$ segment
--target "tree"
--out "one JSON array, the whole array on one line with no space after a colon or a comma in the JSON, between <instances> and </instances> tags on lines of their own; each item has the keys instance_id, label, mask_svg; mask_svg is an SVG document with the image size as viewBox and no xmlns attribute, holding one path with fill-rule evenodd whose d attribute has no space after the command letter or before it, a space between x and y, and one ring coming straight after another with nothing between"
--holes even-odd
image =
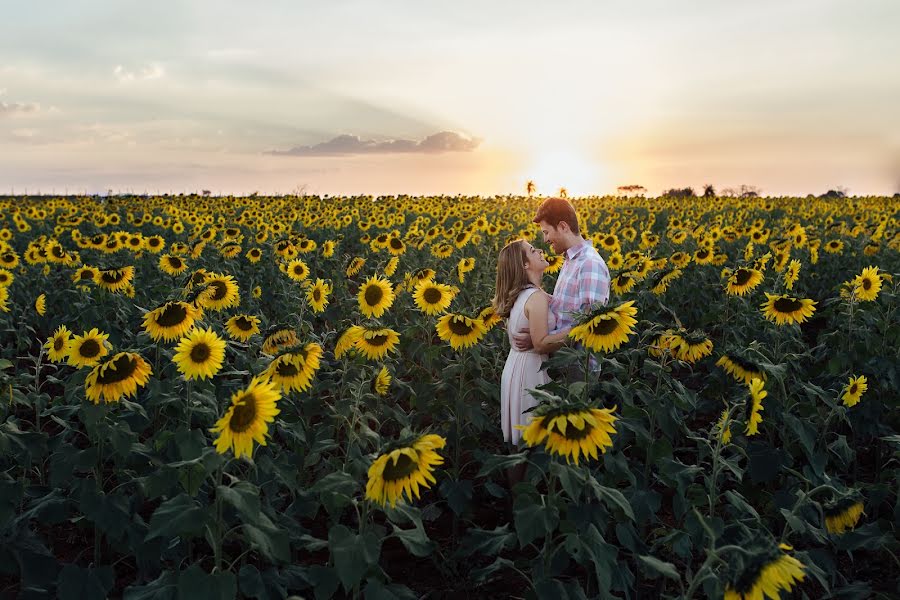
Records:
<instances>
[{"instance_id":1,"label":"tree","mask_svg":"<svg viewBox=\"0 0 900 600\"><path fill-rule=\"evenodd\" d=\"M526 192L528 197L532 197L535 194L536 190L536 186L533 180L529 180L526 185Z\"/></svg>"},{"instance_id":2,"label":"tree","mask_svg":"<svg viewBox=\"0 0 900 600\"><path fill-rule=\"evenodd\" d=\"M708 198L716 196L716 192L714 186L711 184L704 184L703 197Z\"/></svg>"},{"instance_id":3,"label":"tree","mask_svg":"<svg viewBox=\"0 0 900 600\"><path fill-rule=\"evenodd\" d=\"M632 193L634 193L637 195L641 195L645 194L647 190L644 186L640 185L632 184L627 185L619 186L617 188L618 195L627 196Z\"/></svg>"},{"instance_id":4,"label":"tree","mask_svg":"<svg viewBox=\"0 0 900 600\"><path fill-rule=\"evenodd\" d=\"M561 187L558 193L558 197L563 198L568 198L568 195L567 190L565 187Z\"/></svg>"},{"instance_id":5,"label":"tree","mask_svg":"<svg viewBox=\"0 0 900 600\"><path fill-rule=\"evenodd\" d=\"M673 198L685 198L694 197L695 193L693 188L689 186L684 188L674 188L664 191L662 195Z\"/></svg>"}]
</instances>

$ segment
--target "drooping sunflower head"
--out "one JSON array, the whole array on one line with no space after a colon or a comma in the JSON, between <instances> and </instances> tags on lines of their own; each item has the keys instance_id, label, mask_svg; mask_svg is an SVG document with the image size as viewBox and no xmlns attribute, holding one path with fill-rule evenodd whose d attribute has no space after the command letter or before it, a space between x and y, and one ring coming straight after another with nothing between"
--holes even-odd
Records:
<instances>
[{"instance_id":1,"label":"drooping sunflower head","mask_svg":"<svg viewBox=\"0 0 900 600\"><path fill-rule=\"evenodd\" d=\"M764 381L759 378L752 378L748 384L749 392L749 399L747 402L746 418L747 422L746 434L750 436L758 434L758 427L762 420L762 413L764 409L762 403L763 399L768 395L764 388Z\"/></svg>"},{"instance_id":2,"label":"drooping sunflower head","mask_svg":"<svg viewBox=\"0 0 900 600\"><path fill-rule=\"evenodd\" d=\"M810 299L800 299L785 295L774 295L766 293L767 300L760 306L766 319L775 322L778 326L795 323L799 324L804 322L814 314L816 302Z\"/></svg>"},{"instance_id":3,"label":"drooping sunflower head","mask_svg":"<svg viewBox=\"0 0 900 600\"><path fill-rule=\"evenodd\" d=\"M264 377L255 377L246 388L232 394L230 405L226 413L210 431L219 434L214 443L218 453L223 454L232 448L236 458L252 455L254 441L261 445L266 445L266 436L268 432L268 425L280 411L276 405L281 396L276 384Z\"/></svg>"},{"instance_id":4,"label":"drooping sunflower head","mask_svg":"<svg viewBox=\"0 0 900 600\"><path fill-rule=\"evenodd\" d=\"M788 592L805 578L804 565L798 560L784 551L791 547L777 544L772 540L760 537L740 544L745 552L732 552L727 555L731 560L726 577L725 600L758 600L765 596L769 598L779 598L781 591Z\"/></svg>"},{"instance_id":5,"label":"drooping sunflower head","mask_svg":"<svg viewBox=\"0 0 900 600\"><path fill-rule=\"evenodd\" d=\"M711 355L713 348L713 342L705 333L696 331L686 332L679 335L679 343L673 347L676 359L692 364L701 358Z\"/></svg>"},{"instance_id":6,"label":"drooping sunflower head","mask_svg":"<svg viewBox=\"0 0 900 600\"><path fill-rule=\"evenodd\" d=\"M628 341L628 337L634 333L632 326L638 322L634 317L638 311L633 307L634 301L628 301L612 309L601 309L592 313L584 320L575 325L570 332L569 336L594 351L612 352Z\"/></svg>"},{"instance_id":7,"label":"drooping sunflower head","mask_svg":"<svg viewBox=\"0 0 900 600\"><path fill-rule=\"evenodd\" d=\"M100 270L95 280L95 282L98 286L111 292L118 292L123 290L131 284L134 276L134 266L126 266L126 267L114 269Z\"/></svg>"},{"instance_id":8,"label":"drooping sunflower head","mask_svg":"<svg viewBox=\"0 0 900 600\"><path fill-rule=\"evenodd\" d=\"M277 325L270 328L267 332L261 348L264 353L274 355L284 349L297 345L300 341L295 331L290 328Z\"/></svg>"},{"instance_id":9,"label":"drooping sunflower head","mask_svg":"<svg viewBox=\"0 0 900 600\"><path fill-rule=\"evenodd\" d=\"M613 278L611 282L611 288L614 293L618 295L622 295L631 291L636 284L636 279L633 273L629 271L620 274Z\"/></svg>"},{"instance_id":10,"label":"drooping sunflower head","mask_svg":"<svg viewBox=\"0 0 900 600\"><path fill-rule=\"evenodd\" d=\"M715 364L721 367L728 373L737 380L749 384L752 379L757 378L765 381L767 377L760 366L736 353L733 352L722 355Z\"/></svg>"},{"instance_id":11,"label":"drooping sunflower head","mask_svg":"<svg viewBox=\"0 0 900 600\"><path fill-rule=\"evenodd\" d=\"M172 341L178 339L187 333L194 325L196 321L200 316L200 312L192 303L177 301L171 301L145 314L143 324L144 329L154 341Z\"/></svg>"},{"instance_id":12,"label":"drooping sunflower head","mask_svg":"<svg viewBox=\"0 0 900 600\"><path fill-rule=\"evenodd\" d=\"M426 434L413 440L397 442L384 450L373 462L368 471L368 478L365 497L383 506L390 504L392 508L404 495L409 502L420 497L420 488L430 488L435 481L433 470L445 460L436 452L445 446L446 441L443 437L433 434Z\"/></svg>"},{"instance_id":13,"label":"drooping sunflower head","mask_svg":"<svg viewBox=\"0 0 900 600\"><path fill-rule=\"evenodd\" d=\"M393 351L396 346L399 342L399 334L391 328L371 327L366 326L354 331L351 337L354 339L353 347L362 354L369 360L381 360L388 352Z\"/></svg>"},{"instance_id":14,"label":"drooping sunflower head","mask_svg":"<svg viewBox=\"0 0 900 600\"><path fill-rule=\"evenodd\" d=\"M255 334L259 333L260 318L254 316L243 314L232 316L226 323L226 331L231 338L243 342L245 342Z\"/></svg>"},{"instance_id":15,"label":"drooping sunflower head","mask_svg":"<svg viewBox=\"0 0 900 600\"><path fill-rule=\"evenodd\" d=\"M211 328L203 329L198 328L189 332L176 346L173 361L186 380L211 378L221 369L224 360L226 343Z\"/></svg>"},{"instance_id":16,"label":"drooping sunflower head","mask_svg":"<svg viewBox=\"0 0 900 600\"><path fill-rule=\"evenodd\" d=\"M612 437L616 432L614 424L617 418L614 414L616 407L611 409L599 408L587 404L556 401L552 403L543 403L534 411L529 426L518 426L523 429L522 439L530 446L543 445L549 453L564 456L568 462L578 463L581 456L596 460L613 445Z\"/></svg>"},{"instance_id":17,"label":"drooping sunflower head","mask_svg":"<svg viewBox=\"0 0 900 600\"><path fill-rule=\"evenodd\" d=\"M350 262L347 267L345 272L348 277L354 276L360 272L365 263L366 258L358 257L354 257Z\"/></svg>"},{"instance_id":18,"label":"drooping sunflower head","mask_svg":"<svg viewBox=\"0 0 900 600\"><path fill-rule=\"evenodd\" d=\"M674 268L670 269L664 270L654 276L650 284L651 292L656 295L660 295L666 292L669 285L683 274L682 270L678 268Z\"/></svg>"},{"instance_id":19,"label":"drooping sunflower head","mask_svg":"<svg viewBox=\"0 0 900 600\"><path fill-rule=\"evenodd\" d=\"M829 533L842 534L849 530L855 528L860 518L864 513L864 506L860 494L854 491L849 493L841 494L823 504L822 509L826 529Z\"/></svg>"},{"instance_id":20,"label":"drooping sunflower head","mask_svg":"<svg viewBox=\"0 0 900 600\"><path fill-rule=\"evenodd\" d=\"M388 308L393 304L394 298L394 293L390 282L377 276L372 276L360 288L357 297L360 309L363 314L368 317L381 317Z\"/></svg>"},{"instance_id":21,"label":"drooping sunflower head","mask_svg":"<svg viewBox=\"0 0 900 600\"><path fill-rule=\"evenodd\" d=\"M372 390L381 397L387 395L392 379L387 367L383 365L375 377L372 381Z\"/></svg>"},{"instance_id":22,"label":"drooping sunflower head","mask_svg":"<svg viewBox=\"0 0 900 600\"><path fill-rule=\"evenodd\" d=\"M148 362L139 355L131 352L120 352L102 363L95 366L85 380L87 398L96 404L101 401L108 402L118 402L123 397L130 397L136 394L138 387L143 387L149 380L152 370Z\"/></svg>"},{"instance_id":23,"label":"drooping sunflower head","mask_svg":"<svg viewBox=\"0 0 900 600\"><path fill-rule=\"evenodd\" d=\"M481 320L486 331L490 331L496 325L502 321L502 319L496 312L492 305L488 305L480 311L478 316Z\"/></svg>"},{"instance_id":24,"label":"drooping sunflower head","mask_svg":"<svg viewBox=\"0 0 900 600\"><path fill-rule=\"evenodd\" d=\"M785 270L784 277L785 288L788 290L792 290L794 284L799 277L801 266L800 260L792 259Z\"/></svg>"},{"instance_id":25,"label":"drooping sunflower head","mask_svg":"<svg viewBox=\"0 0 900 600\"><path fill-rule=\"evenodd\" d=\"M205 309L214 311L218 311L238 305L240 301L240 297L239 288L233 276L215 273L208 273L203 283L204 291L197 298L198 304Z\"/></svg>"},{"instance_id":26,"label":"drooping sunflower head","mask_svg":"<svg viewBox=\"0 0 900 600\"><path fill-rule=\"evenodd\" d=\"M265 373L274 383L278 384L285 393L292 390L303 391L310 389L313 377L320 366L320 358L322 354L322 349L318 344L310 343L304 347L291 350L280 355L269 364Z\"/></svg>"}]
</instances>

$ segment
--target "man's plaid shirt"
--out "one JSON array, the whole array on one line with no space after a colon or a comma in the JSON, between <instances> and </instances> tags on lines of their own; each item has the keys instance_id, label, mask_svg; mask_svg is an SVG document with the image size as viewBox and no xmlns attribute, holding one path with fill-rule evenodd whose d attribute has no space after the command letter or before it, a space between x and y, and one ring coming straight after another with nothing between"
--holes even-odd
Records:
<instances>
[{"instance_id":1,"label":"man's plaid shirt","mask_svg":"<svg viewBox=\"0 0 900 600\"><path fill-rule=\"evenodd\" d=\"M608 303L610 289L610 274L605 262L588 240L584 240L579 244L568 249L565 254L565 261L557 280L550 305L550 309L556 317L556 326L552 333L571 329L574 323L572 312L584 310L597 302Z\"/></svg>"}]
</instances>

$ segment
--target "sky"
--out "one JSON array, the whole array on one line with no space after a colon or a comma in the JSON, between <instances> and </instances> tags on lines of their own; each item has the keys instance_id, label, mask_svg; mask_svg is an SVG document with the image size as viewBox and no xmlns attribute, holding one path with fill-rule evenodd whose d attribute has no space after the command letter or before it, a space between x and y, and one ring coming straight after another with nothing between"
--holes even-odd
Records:
<instances>
[{"instance_id":1,"label":"sky","mask_svg":"<svg viewBox=\"0 0 900 600\"><path fill-rule=\"evenodd\" d=\"M613 194L619 185L638 184L654 195L670 187L754 185L770 196L818 194L839 186L857 195L900 193L900 3L896 0L760 0L744 3L710 0L476 1L216 1L52 0L15 3L5 0L0 28L0 193L161 192L368 194L522 194L529 179L547 196L565 186L570 196Z\"/></svg>"}]
</instances>

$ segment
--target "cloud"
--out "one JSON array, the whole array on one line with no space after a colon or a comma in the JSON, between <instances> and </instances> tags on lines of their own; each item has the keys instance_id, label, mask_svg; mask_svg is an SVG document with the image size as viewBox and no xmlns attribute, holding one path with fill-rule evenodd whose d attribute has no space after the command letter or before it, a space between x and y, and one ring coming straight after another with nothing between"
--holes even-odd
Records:
<instances>
[{"instance_id":1,"label":"cloud","mask_svg":"<svg viewBox=\"0 0 900 600\"><path fill-rule=\"evenodd\" d=\"M17 103L19 102L8 103L0 101L0 118L7 116L11 117L25 115L34 114L40 111L40 105L36 103Z\"/></svg>"},{"instance_id":2,"label":"cloud","mask_svg":"<svg viewBox=\"0 0 900 600\"><path fill-rule=\"evenodd\" d=\"M165 76L165 69L159 63L151 62L142 67L136 71L129 70L120 64L113 69L113 73L116 79L121 83L157 79Z\"/></svg>"},{"instance_id":3,"label":"cloud","mask_svg":"<svg viewBox=\"0 0 900 600\"><path fill-rule=\"evenodd\" d=\"M415 153L431 154L449 152L469 152L475 150L482 140L476 138L470 138L454 132L444 131L429 136L420 141L401 139L384 141L364 140L354 135L340 135L328 141L309 146L299 146L286 150L274 150L265 153L270 155L287 156L334 156L368 154Z\"/></svg>"}]
</instances>

